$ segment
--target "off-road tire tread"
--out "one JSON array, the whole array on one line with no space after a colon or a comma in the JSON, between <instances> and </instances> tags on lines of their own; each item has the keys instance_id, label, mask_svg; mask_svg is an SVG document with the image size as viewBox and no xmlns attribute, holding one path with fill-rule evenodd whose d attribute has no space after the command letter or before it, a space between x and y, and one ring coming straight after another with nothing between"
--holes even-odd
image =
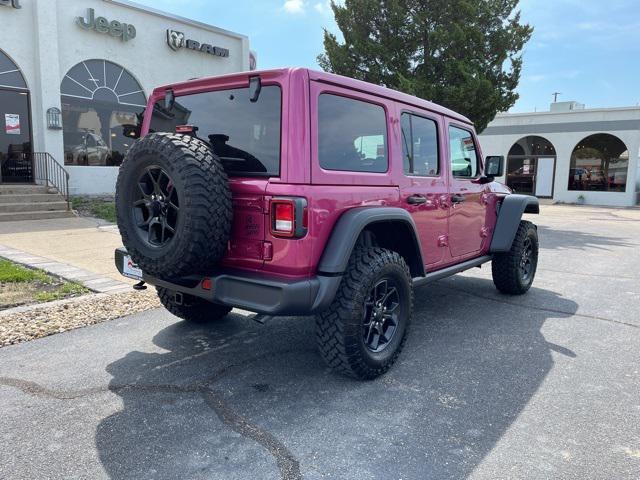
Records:
<instances>
[{"instance_id":1,"label":"off-road tire tread","mask_svg":"<svg viewBox=\"0 0 640 480\"><path fill-rule=\"evenodd\" d=\"M536 251L538 247L537 231L535 225L531 222L522 219L519 225L510 251L508 252L494 254L492 261L492 276L494 284L500 292L511 295L521 295L527 292L531 285L523 286L520 281L518 269L524 244L530 230L534 231L536 240L535 245Z\"/></svg>"},{"instance_id":2,"label":"off-road tire tread","mask_svg":"<svg viewBox=\"0 0 640 480\"><path fill-rule=\"evenodd\" d=\"M196 297L189 297L185 300L189 301L189 305L180 305L175 303L173 299L174 292L161 287L156 287L158 297L165 308L172 314L187 321L195 323L204 323L218 320L226 316L232 309L231 307L213 303Z\"/></svg>"},{"instance_id":3,"label":"off-road tire tread","mask_svg":"<svg viewBox=\"0 0 640 480\"><path fill-rule=\"evenodd\" d=\"M330 307L316 316L316 336L320 353L327 365L337 372L358 379L373 379L385 373L393 364L400 354L405 344L413 309L413 295L412 280L409 269L401 255L394 251L376 247L357 247L353 253L334 300ZM390 360L379 368L373 368L365 363L357 346L362 320L359 315L354 319L354 312L360 312L370 284L378 271L387 264L395 264L401 267L410 290L409 314L402 340Z\"/></svg>"},{"instance_id":4,"label":"off-road tire tread","mask_svg":"<svg viewBox=\"0 0 640 480\"><path fill-rule=\"evenodd\" d=\"M117 221L124 245L134 261L147 274L162 278L169 279L189 274L206 273L221 259L225 252L230 234L232 219L232 201L227 175L220 160L205 142L192 136L168 133L152 133L137 141L128 152L118 175L116 199L117 209ZM145 154L156 154L160 152L168 152L168 162L178 167L171 174L181 176L185 201L180 206L181 214L186 216L186 222L176 245L168 255L158 259L150 258L140 251L129 238L137 233L128 231L128 223L126 217L130 215L129 206L118 202L118 190L126 187L125 183L136 159Z\"/></svg>"}]
</instances>

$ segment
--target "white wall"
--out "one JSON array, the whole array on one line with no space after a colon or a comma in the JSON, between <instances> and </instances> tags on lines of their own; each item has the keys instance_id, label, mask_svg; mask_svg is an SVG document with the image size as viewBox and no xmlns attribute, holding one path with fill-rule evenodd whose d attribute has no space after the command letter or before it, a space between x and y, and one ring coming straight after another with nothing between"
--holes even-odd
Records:
<instances>
[{"instance_id":1,"label":"white wall","mask_svg":"<svg viewBox=\"0 0 640 480\"><path fill-rule=\"evenodd\" d=\"M81 166L65 166L70 175L69 184L70 195L113 195L115 192L115 188L119 167L101 167L95 166L91 167Z\"/></svg>"},{"instance_id":2,"label":"white wall","mask_svg":"<svg viewBox=\"0 0 640 480\"><path fill-rule=\"evenodd\" d=\"M51 107L60 107L60 82L69 69L83 60L92 59L106 59L124 67L137 79L148 97L155 87L196 77L210 76L249 70L249 41L245 36L155 12L150 12L125 0L85 0L81 2L68 0L21 0L22 9L0 7L0 24L2 28L0 48L14 60L23 73L30 91L33 150L50 152L61 164L64 160L62 131L46 129L46 110ZM72 193L114 193L116 168L103 167L69 167ZM87 8L94 8L96 15L134 25L137 31L136 38L125 42L116 37L82 29L75 23L78 16L86 17ZM229 49L229 58L224 58L184 49L173 52L166 43L166 30L169 28L181 31L189 38Z\"/></svg>"},{"instance_id":3,"label":"white wall","mask_svg":"<svg viewBox=\"0 0 640 480\"><path fill-rule=\"evenodd\" d=\"M489 127L511 127L516 126L521 130L517 133L483 134L479 136L483 155L502 155L506 158L512 145L528 134L521 131L528 128L532 131L531 135L543 136L554 145L557 154L554 184L554 200L567 203L577 203L580 195L584 196L586 204L613 206L632 206L637 204L640 178L639 171L640 129L619 130L609 131L605 130L556 131L563 128L557 125L566 123L569 130L579 123L587 125L596 125L590 122L601 122L602 126L615 125L607 122L620 122L620 124L631 124L636 120L640 121L640 109L636 108L573 111L565 113L535 113L529 114L499 115L489 126L487 132L491 131ZM608 133L616 136L624 142L629 151L629 166L627 176L627 188L625 192L570 191L568 185L571 155L576 145L584 138L595 133ZM505 182L504 175L499 181Z\"/></svg>"}]
</instances>

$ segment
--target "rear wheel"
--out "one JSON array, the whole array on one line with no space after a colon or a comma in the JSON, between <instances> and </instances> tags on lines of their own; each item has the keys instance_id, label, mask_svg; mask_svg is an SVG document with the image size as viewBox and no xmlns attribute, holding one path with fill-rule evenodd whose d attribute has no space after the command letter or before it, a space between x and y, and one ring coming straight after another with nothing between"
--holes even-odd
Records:
<instances>
[{"instance_id":1,"label":"rear wheel","mask_svg":"<svg viewBox=\"0 0 640 480\"><path fill-rule=\"evenodd\" d=\"M209 302L200 298L188 295L182 295L181 302L176 301L176 292L161 287L157 287L158 296L162 304L169 312L178 317L193 323L205 323L218 320L226 316L233 308L226 306Z\"/></svg>"},{"instance_id":2,"label":"rear wheel","mask_svg":"<svg viewBox=\"0 0 640 480\"><path fill-rule=\"evenodd\" d=\"M380 248L368 248L358 247L352 255L348 267L332 305L317 316L317 339L320 351L326 363L336 371L358 379L373 379L384 373L393 365L403 348L412 314L413 292L409 270L402 257L396 252Z\"/></svg>"},{"instance_id":3,"label":"rear wheel","mask_svg":"<svg viewBox=\"0 0 640 480\"><path fill-rule=\"evenodd\" d=\"M533 223L524 220L520 223L510 251L508 252L495 254L492 261L492 274L494 283L497 289L503 293L514 295L520 295L526 293L532 285L537 268L538 256L538 242L537 229Z\"/></svg>"}]
</instances>

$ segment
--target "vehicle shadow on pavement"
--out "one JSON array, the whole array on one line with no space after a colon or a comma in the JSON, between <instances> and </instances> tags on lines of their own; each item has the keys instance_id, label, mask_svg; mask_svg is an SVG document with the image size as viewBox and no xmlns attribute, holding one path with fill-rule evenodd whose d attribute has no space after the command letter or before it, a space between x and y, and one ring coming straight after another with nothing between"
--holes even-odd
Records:
<instances>
[{"instance_id":1,"label":"vehicle shadow on pavement","mask_svg":"<svg viewBox=\"0 0 640 480\"><path fill-rule=\"evenodd\" d=\"M577 304L550 291L533 288L526 297L507 297L496 292L490 279L459 276L416 290L415 313L409 339L399 361L389 373L372 382L359 382L333 374L325 368L315 348L313 319L306 317L275 319L264 327L236 314L208 327L178 321L155 334L153 343L166 352L131 352L106 367L112 378L109 389L122 399L122 409L99 423L96 440L101 462L112 478L253 478L377 478L383 479L466 478L491 450L534 395L553 365L552 352L572 358L575 354L563 346L548 344L540 330L546 320L570 317L577 309Z\"/></svg>"}]
</instances>

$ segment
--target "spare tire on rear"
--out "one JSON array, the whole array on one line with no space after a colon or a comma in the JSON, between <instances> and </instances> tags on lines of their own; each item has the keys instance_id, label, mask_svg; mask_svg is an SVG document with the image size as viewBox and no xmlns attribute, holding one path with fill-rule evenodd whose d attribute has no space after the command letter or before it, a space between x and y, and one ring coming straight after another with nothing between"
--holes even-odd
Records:
<instances>
[{"instance_id":1,"label":"spare tire on rear","mask_svg":"<svg viewBox=\"0 0 640 480\"><path fill-rule=\"evenodd\" d=\"M232 214L231 193L227 177L220 160L205 141L186 135L167 133L152 133L137 141L128 152L120 168L116 188L116 204L117 222L124 245L134 261L145 273L158 278L170 279L190 274L207 273L224 255L231 230Z\"/></svg>"}]
</instances>

